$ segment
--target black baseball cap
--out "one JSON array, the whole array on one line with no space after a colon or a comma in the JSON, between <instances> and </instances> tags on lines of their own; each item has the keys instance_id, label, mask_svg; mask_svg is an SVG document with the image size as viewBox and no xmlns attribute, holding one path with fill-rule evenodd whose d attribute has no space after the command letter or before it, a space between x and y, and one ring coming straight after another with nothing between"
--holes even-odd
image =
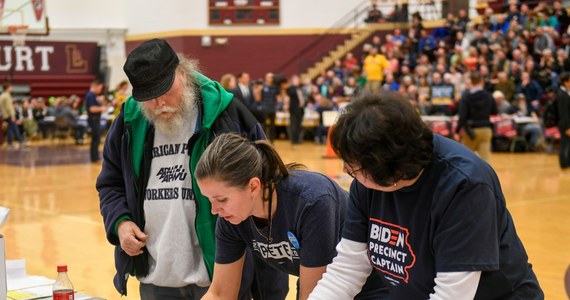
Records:
<instances>
[{"instance_id":1,"label":"black baseball cap","mask_svg":"<svg viewBox=\"0 0 570 300\"><path fill-rule=\"evenodd\" d=\"M175 72L179 62L178 56L169 44L164 39L153 39L143 43L134 49L128 56L123 68L132 86L132 95L135 100L141 102L150 100L158 97L166 93L172 87L175 77Z\"/></svg>"}]
</instances>

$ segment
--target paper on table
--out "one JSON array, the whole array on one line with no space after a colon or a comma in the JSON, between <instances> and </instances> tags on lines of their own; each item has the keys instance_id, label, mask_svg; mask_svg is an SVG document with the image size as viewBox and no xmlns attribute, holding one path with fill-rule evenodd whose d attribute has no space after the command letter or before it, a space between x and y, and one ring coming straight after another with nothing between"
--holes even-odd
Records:
<instances>
[{"instance_id":1,"label":"paper on table","mask_svg":"<svg viewBox=\"0 0 570 300\"><path fill-rule=\"evenodd\" d=\"M50 297L52 296L52 285L43 285L45 286L40 286L11 291L8 292L8 299L17 300L23 300L40 299Z\"/></svg>"},{"instance_id":2,"label":"paper on table","mask_svg":"<svg viewBox=\"0 0 570 300\"><path fill-rule=\"evenodd\" d=\"M19 278L26 277L26 264L25 259L17 259L15 260L6 260L6 274L8 279L15 279Z\"/></svg>"},{"instance_id":3,"label":"paper on table","mask_svg":"<svg viewBox=\"0 0 570 300\"><path fill-rule=\"evenodd\" d=\"M45 277L39 276L26 276L26 277L14 279L9 278L7 283L8 291L26 289L34 287L45 286L49 286L51 292L52 285L55 281L51 279Z\"/></svg>"},{"instance_id":4,"label":"paper on table","mask_svg":"<svg viewBox=\"0 0 570 300\"><path fill-rule=\"evenodd\" d=\"M21 259L17 260L6 260L7 286L7 290L10 291L23 289L41 286L50 285L54 284L54 280L50 279L40 276L30 276L26 274L26 266L25 259Z\"/></svg>"},{"instance_id":5,"label":"paper on table","mask_svg":"<svg viewBox=\"0 0 570 300\"><path fill-rule=\"evenodd\" d=\"M6 262L8 277L7 283L8 291L8 299L15 300L25 300L51 298L52 294L53 284L55 280L40 276L31 276L26 274L26 266L24 258L19 260L7 260ZM103 299L101 298L91 297L80 292L76 292L75 297L76 300L90 300Z\"/></svg>"}]
</instances>

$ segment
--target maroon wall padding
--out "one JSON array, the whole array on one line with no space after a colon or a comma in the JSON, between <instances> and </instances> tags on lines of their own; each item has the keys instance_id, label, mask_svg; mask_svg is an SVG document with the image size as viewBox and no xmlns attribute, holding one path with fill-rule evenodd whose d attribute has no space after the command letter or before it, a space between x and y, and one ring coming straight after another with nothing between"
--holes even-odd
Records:
<instances>
[{"instance_id":1,"label":"maroon wall padding","mask_svg":"<svg viewBox=\"0 0 570 300\"><path fill-rule=\"evenodd\" d=\"M30 93L32 97L68 96L75 94L81 97L86 93L99 68L97 43L81 42L26 42L25 51L19 51L21 57L25 57L20 69L17 68L16 51L10 41L0 41L0 82L10 81L15 84L21 84L30 86ZM27 69L33 65L33 70Z\"/></svg>"},{"instance_id":2,"label":"maroon wall padding","mask_svg":"<svg viewBox=\"0 0 570 300\"><path fill-rule=\"evenodd\" d=\"M240 72L248 72L253 79L262 78L266 72L273 72L289 76L290 75L305 72L307 68L312 66L314 62L321 58L349 38L348 34L320 35L309 35L249 36L228 36L226 45L216 45L214 35L212 39L212 45L208 47L201 47L201 37L193 36L166 38L175 50L199 60L203 73L212 79L219 80L223 74L229 73L236 74ZM143 41L127 42L126 48L128 53Z\"/></svg>"},{"instance_id":3,"label":"maroon wall padding","mask_svg":"<svg viewBox=\"0 0 570 300\"><path fill-rule=\"evenodd\" d=\"M65 96L76 95L80 97L83 97L89 89L91 82L95 79L95 75L84 75L62 76L28 76L27 75L15 77L14 83L28 84L30 87L31 97L38 97Z\"/></svg>"}]
</instances>

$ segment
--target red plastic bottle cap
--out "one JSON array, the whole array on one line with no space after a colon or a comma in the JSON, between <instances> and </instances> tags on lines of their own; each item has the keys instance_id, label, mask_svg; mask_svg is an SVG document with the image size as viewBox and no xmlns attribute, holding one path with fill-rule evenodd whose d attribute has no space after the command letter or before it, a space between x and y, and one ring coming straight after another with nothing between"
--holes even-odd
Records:
<instances>
[{"instance_id":1,"label":"red plastic bottle cap","mask_svg":"<svg viewBox=\"0 0 570 300\"><path fill-rule=\"evenodd\" d=\"M57 271L60 272L67 272L67 265L58 265L57 267Z\"/></svg>"}]
</instances>

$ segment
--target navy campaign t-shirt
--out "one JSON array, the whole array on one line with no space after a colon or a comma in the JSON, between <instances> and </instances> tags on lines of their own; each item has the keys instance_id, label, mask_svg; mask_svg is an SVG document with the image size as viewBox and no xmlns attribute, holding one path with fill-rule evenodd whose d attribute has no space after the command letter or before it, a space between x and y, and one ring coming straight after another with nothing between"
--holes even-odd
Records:
<instances>
[{"instance_id":1,"label":"navy campaign t-shirt","mask_svg":"<svg viewBox=\"0 0 570 300\"><path fill-rule=\"evenodd\" d=\"M340 240L349 194L335 182L323 174L301 170L290 171L289 176L277 184L277 209L272 221L271 235L267 227L257 228L251 217L237 225L233 225L222 218L218 218L216 233L216 263L225 264L234 262L243 256L246 247L252 248L252 252L272 267L289 274L299 276L300 266L309 267L319 267L328 265L336 255L336 246ZM373 271L355 299L386 299L387 290L380 277L379 272ZM270 236L271 242L267 241Z\"/></svg>"},{"instance_id":2,"label":"navy campaign t-shirt","mask_svg":"<svg viewBox=\"0 0 570 300\"><path fill-rule=\"evenodd\" d=\"M497 176L491 167L472 152L456 142L434 134L434 152L432 161L413 185L394 192L383 192L367 188L356 180L352 183L343 237L358 242L367 243L369 259L373 268L381 272L388 288L391 299L427 299L434 290L436 272L482 271L475 299L542 299L543 295L530 265L524 248L516 233L513 221L505 205L505 201Z\"/></svg>"},{"instance_id":3,"label":"navy campaign t-shirt","mask_svg":"<svg viewBox=\"0 0 570 300\"><path fill-rule=\"evenodd\" d=\"M218 219L216 234L217 238L216 255L216 262L222 264L231 263L242 257L246 247L250 247L255 255L259 256L270 265L289 274L299 276L300 265L307 267L318 267L328 265L336 255L335 246L339 242L348 198L348 193L326 176L308 171L297 170L290 172L289 176L277 184L277 209L272 221L271 236L267 227L257 229L251 216L239 225L233 225L222 218ZM267 242L270 235L271 243Z\"/></svg>"}]
</instances>

